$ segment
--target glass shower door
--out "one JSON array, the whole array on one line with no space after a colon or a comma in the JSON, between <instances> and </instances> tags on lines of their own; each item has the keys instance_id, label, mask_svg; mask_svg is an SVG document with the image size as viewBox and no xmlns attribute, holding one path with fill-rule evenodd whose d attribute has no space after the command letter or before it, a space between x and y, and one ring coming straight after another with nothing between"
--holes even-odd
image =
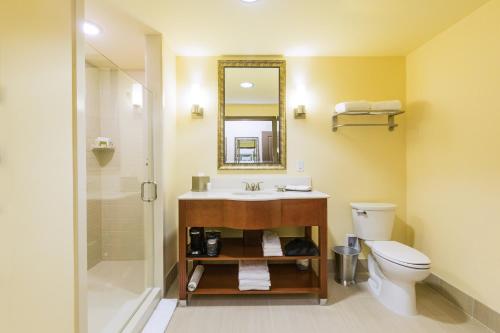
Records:
<instances>
[{"instance_id":1,"label":"glass shower door","mask_svg":"<svg viewBox=\"0 0 500 333\"><path fill-rule=\"evenodd\" d=\"M120 332L153 288L154 259L153 254L153 202L156 190L153 181L151 109L148 104L151 99L151 93L140 84L91 47L87 45L86 68L86 127L87 149L87 276L88 332Z\"/></svg>"}]
</instances>

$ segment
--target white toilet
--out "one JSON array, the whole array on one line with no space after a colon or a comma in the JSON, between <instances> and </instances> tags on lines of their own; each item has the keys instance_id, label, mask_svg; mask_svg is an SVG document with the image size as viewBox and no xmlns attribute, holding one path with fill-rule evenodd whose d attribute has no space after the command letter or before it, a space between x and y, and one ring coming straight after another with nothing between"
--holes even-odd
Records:
<instances>
[{"instance_id":1,"label":"white toilet","mask_svg":"<svg viewBox=\"0 0 500 333\"><path fill-rule=\"evenodd\" d=\"M417 315L416 306L415 283L424 280L430 273L431 261L427 256L415 249L390 239L394 222L396 205L388 203L351 203L354 231L357 237L362 240L371 249L371 253L368 257L369 285L374 296L383 304L392 311L402 315Z\"/></svg>"}]
</instances>

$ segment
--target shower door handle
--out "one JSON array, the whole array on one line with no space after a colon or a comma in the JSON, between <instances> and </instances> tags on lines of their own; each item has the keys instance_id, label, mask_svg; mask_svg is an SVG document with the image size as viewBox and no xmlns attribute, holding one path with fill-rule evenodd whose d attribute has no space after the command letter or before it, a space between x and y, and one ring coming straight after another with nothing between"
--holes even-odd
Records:
<instances>
[{"instance_id":1,"label":"shower door handle","mask_svg":"<svg viewBox=\"0 0 500 333\"><path fill-rule=\"evenodd\" d=\"M157 185L155 182L151 181L146 181L141 184L141 197L142 201L147 202L152 202L156 200L157 198ZM152 190L153 195L149 198L145 198L145 186L148 185L152 185Z\"/></svg>"}]
</instances>

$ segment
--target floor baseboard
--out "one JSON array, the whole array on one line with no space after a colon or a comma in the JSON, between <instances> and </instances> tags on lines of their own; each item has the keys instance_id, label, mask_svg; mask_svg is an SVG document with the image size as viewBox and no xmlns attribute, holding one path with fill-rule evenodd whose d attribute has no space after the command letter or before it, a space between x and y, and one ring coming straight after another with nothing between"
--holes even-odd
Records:
<instances>
[{"instance_id":1,"label":"floor baseboard","mask_svg":"<svg viewBox=\"0 0 500 333\"><path fill-rule=\"evenodd\" d=\"M174 282L176 280L178 272L178 263L175 263L171 268L169 272L166 274L165 279L164 287L165 293L165 295Z\"/></svg>"},{"instance_id":2,"label":"floor baseboard","mask_svg":"<svg viewBox=\"0 0 500 333\"><path fill-rule=\"evenodd\" d=\"M495 332L500 332L500 313L499 313L485 305L473 297L467 294L434 274L431 274L424 282L446 298L446 299L459 308L465 313Z\"/></svg>"}]
</instances>

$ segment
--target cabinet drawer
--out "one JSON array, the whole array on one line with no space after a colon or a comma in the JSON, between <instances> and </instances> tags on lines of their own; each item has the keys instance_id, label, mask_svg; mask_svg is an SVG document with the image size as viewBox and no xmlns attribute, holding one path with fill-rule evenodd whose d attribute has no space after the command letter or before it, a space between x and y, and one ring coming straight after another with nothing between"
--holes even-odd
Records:
<instances>
[{"instance_id":1,"label":"cabinet drawer","mask_svg":"<svg viewBox=\"0 0 500 333\"><path fill-rule=\"evenodd\" d=\"M224 202L224 223L225 227L241 229L254 230L266 229L279 227L281 224L281 200L263 201L231 201L229 200Z\"/></svg>"},{"instance_id":2,"label":"cabinet drawer","mask_svg":"<svg viewBox=\"0 0 500 333\"><path fill-rule=\"evenodd\" d=\"M306 200L300 199L298 200L282 200L282 225L293 226L319 226L326 222L326 199L316 199Z\"/></svg>"},{"instance_id":3,"label":"cabinet drawer","mask_svg":"<svg viewBox=\"0 0 500 333\"><path fill-rule=\"evenodd\" d=\"M180 202L180 213L184 213L185 215L186 226L191 227L224 227L223 200L187 200Z\"/></svg>"}]
</instances>

